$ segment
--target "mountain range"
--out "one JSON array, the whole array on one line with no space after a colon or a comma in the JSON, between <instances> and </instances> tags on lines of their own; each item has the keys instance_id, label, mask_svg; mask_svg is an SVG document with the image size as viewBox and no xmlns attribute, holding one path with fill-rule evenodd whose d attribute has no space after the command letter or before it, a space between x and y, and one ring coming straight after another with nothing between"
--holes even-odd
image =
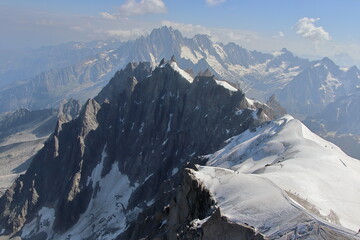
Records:
<instances>
[{"instance_id":1,"label":"mountain range","mask_svg":"<svg viewBox=\"0 0 360 240\"><path fill-rule=\"evenodd\" d=\"M201 71L208 69L219 79L225 79L244 91L249 97L264 101L275 93L281 104L292 114L303 119L323 110L328 103L332 102L338 98L354 92L359 84L359 70L355 67L348 69L341 68L333 63L328 57L318 61L312 61L294 56L291 52L286 49L270 54L247 50L233 43L224 44L212 42L208 35L196 35L192 38L183 37L179 31L165 26L154 30L148 35L129 42L99 42L85 45L81 48L81 43L71 44L67 47L73 49L76 45L79 49L85 49L83 54L68 50L70 55L81 55L74 64L75 58L56 67L50 62L45 71L27 79L19 79L3 87L0 93L1 106L0 111L16 110L20 107L39 109L56 105L63 98L72 97L84 101L90 97L94 97L109 80L115 72L130 62L149 61L154 67L163 58L169 59L174 55L182 68L193 70L195 75ZM47 67L35 61L36 66ZM66 48L62 44L59 49Z\"/></svg>"}]
</instances>

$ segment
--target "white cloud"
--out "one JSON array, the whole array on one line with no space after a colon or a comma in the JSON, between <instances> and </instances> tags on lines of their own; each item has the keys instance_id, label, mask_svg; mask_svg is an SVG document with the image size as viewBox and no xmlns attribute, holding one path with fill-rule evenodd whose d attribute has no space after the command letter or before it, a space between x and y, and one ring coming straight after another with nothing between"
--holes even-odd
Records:
<instances>
[{"instance_id":1,"label":"white cloud","mask_svg":"<svg viewBox=\"0 0 360 240\"><path fill-rule=\"evenodd\" d=\"M225 29L220 30L219 28L218 33L220 37L221 35L225 37L224 39L226 39L227 36L227 41L235 42L244 46L245 45L248 43L250 43L259 39L258 35L254 32L237 30Z\"/></svg>"},{"instance_id":2,"label":"white cloud","mask_svg":"<svg viewBox=\"0 0 360 240\"><path fill-rule=\"evenodd\" d=\"M281 39L285 37L285 34L281 31L278 32L274 35L273 36L274 39Z\"/></svg>"},{"instance_id":3,"label":"white cloud","mask_svg":"<svg viewBox=\"0 0 360 240\"><path fill-rule=\"evenodd\" d=\"M189 24L169 21L162 21L162 25L168 26L178 30L185 36L190 38L197 34L204 34L210 36L211 40L215 42L221 42L225 43L230 42L234 42L239 44L244 47L250 48L251 49L255 49L254 44L258 43L262 37L260 37L258 33L250 31L243 30L239 30L220 28L211 28L200 25ZM267 44L263 44L264 46Z\"/></svg>"},{"instance_id":4,"label":"white cloud","mask_svg":"<svg viewBox=\"0 0 360 240\"><path fill-rule=\"evenodd\" d=\"M100 16L106 19L115 20L118 18L116 16L111 14L107 12L102 12L101 11Z\"/></svg>"},{"instance_id":5,"label":"white cloud","mask_svg":"<svg viewBox=\"0 0 360 240\"><path fill-rule=\"evenodd\" d=\"M164 13L168 10L167 9L163 1L161 0L142 0L136 1L138 0L127 0L127 2L120 6L119 12L127 16L136 15L153 14L160 13Z\"/></svg>"},{"instance_id":6,"label":"white cloud","mask_svg":"<svg viewBox=\"0 0 360 240\"><path fill-rule=\"evenodd\" d=\"M134 39L143 35L145 35L149 32L147 30L140 28L137 28L128 30L124 29L118 29L108 30L106 33L110 36L120 37L123 40L127 40Z\"/></svg>"},{"instance_id":7,"label":"white cloud","mask_svg":"<svg viewBox=\"0 0 360 240\"><path fill-rule=\"evenodd\" d=\"M70 26L69 29L80 32L84 32L86 30L82 27L78 26Z\"/></svg>"},{"instance_id":8,"label":"white cloud","mask_svg":"<svg viewBox=\"0 0 360 240\"><path fill-rule=\"evenodd\" d=\"M226 1L227 0L206 0L206 4L209 6L214 6L222 3Z\"/></svg>"},{"instance_id":9,"label":"white cloud","mask_svg":"<svg viewBox=\"0 0 360 240\"><path fill-rule=\"evenodd\" d=\"M313 24L317 21L321 19L319 18L311 18L306 17L299 19L295 26L296 33L300 35L304 38L312 41L316 43L330 40L330 34L324 30L323 26L318 27Z\"/></svg>"},{"instance_id":10,"label":"white cloud","mask_svg":"<svg viewBox=\"0 0 360 240\"><path fill-rule=\"evenodd\" d=\"M127 0L126 2L119 7L117 11L113 13L105 12L100 12L100 16L105 19L111 20L115 20L122 19L128 20L128 18L126 17L138 15L153 14L164 13L168 10L167 9L163 1L164 0Z\"/></svg>"}]
</instances>

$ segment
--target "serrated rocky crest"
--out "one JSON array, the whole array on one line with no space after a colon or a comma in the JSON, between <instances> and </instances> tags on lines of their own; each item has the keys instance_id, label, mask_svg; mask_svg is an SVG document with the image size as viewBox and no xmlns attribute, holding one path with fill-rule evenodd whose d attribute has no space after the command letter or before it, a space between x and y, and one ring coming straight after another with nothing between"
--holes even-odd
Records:
<instances>
[{"instance_id":1,"label":"serrated rocky crest","mask_svg":"<svg viewBox=\"0 0 360 240\"><path fill-rule=\"evenodd\" d=\"M69 122L59 123L55 131L35 157L26 174L20 176L0 200L0 230L4 229L4 235L20 236L24 239L77 239L136 239L148 236L164 236L168 230L166 222L168 212L167 207L175 196L183 178L183 169L205 161L202 156L216 151L221 145L227 139L272 118L272 109L258 103L250 109L249 104L241 90L236 91L230 90L218 84L214 77L208 74L196 77L191 83L169 61L151 71L150 63L130 64L123 70L116 73L114 77L95 99L88 100L82 108L79 117Z\"/></svg>"}]
</instances>

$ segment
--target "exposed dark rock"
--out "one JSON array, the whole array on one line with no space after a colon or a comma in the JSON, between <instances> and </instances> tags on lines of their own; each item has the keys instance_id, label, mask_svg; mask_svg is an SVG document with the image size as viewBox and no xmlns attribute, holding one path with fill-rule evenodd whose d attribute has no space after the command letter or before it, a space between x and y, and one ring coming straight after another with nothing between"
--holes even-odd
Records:
<instances>
[{"instance_id":1,"label":"exposed dark rock","mask_svg":"<svg viewBox=\"0 0 360 240\"><path fill-rule=\"evenodd\" d=\"M56 131L46 143L44 148L36 155L27 172L19 178L0 200L1 226L6 229L7 234L16 233L27 223L31 221L42 207L47 206L55 209L54 233L60 234L75 224L86 209L95 192L88 180L92 171L101 159L101 153L105 146L107 157L104 163L101 175L105 177L116 161L122 174L126 174L132 184L142 183L131 196L128 207L122 210L128 212L136 208L143 209L137 218L154 219L150 221L137 221L128 219L128 229L118 239L138 239L151 233L166 234L160 227L164 208L176 195L176 189L182 182L182 169L192 163L201 163L202 159L195 157L210 153L218 149L224 140L259 124L265 119L253 119L253 110L244 110L242 114L234 114L246 106L244 95L241 91L232 92L217 84L213 77L199 76L191 83L185 79L168 64L155 69L150 75L149 64L130 64L122 71L118 72L95 100L90 100L84 105L78 118L67 123L58 124ZM260 106L267 116L272 116L271 110L264 105ZM155 199L155 204L146 207L143 201ZM135 229L141 229L141 231L131 231Z\"/></svg>"}]
</instances>

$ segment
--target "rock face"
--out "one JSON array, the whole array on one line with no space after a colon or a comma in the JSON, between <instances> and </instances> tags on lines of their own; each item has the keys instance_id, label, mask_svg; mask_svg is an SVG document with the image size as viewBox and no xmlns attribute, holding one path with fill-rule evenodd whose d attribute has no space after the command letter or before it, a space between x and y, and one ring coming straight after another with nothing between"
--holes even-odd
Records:
<instances>
[{"instance_id":1,"label":"rock face","mask_svg":"<svg viewBox=\"0 0 360 240\"><path fill-rule=\"evenodd\" d=\"M0 195L2 195L6 189L12 185L13 180L27 169L35 153L42 148L44 143L46 140L54 130L58 119L61 123L69 121L77 116L81 107L79 101L71 99L61 103L58 109L50 109L36 110L32 111L27 109L21 109L14 112L10 112L0 115Z\"/></svg>"},{"instance_id":2,"label":"rock face","mask_svg":"<svg viewBox=\"0 0 360 240\"><path fill-rule=\"evenodd\" d=\"M176 195L177 190L183 179L183 169L197 163L205 163L201 156L214 152L228 138L271 119L273 115L271 109L259 103L249 109L249 104L242 92L217 81L213 76L199 76L194 79L178 67L174 60L157 67L152 73L148 63L130 64L118 73L94 100L88 100L82 109L78 118L66 123L58 123L55 131L35 157L26 173L18 178L11 188L0 198L0 225L6 235L17 236L28 239L43 235L42 239L136 239L149 236L165 238L167 230L168 205Z\"/></svg>"},{"instance_id":3,"label":"rock face","mask_svg":"<svg viewBox=\"0 0 360 240\"><path fill-rule=\"evenodd\" d=\"M278 101L275 95L272 95L266 103L268 106L272 108L275 114L275 117L278 118L285 115L287 113L286 110L287 109L284 109Z\"/></svg>"}]
</instances>

